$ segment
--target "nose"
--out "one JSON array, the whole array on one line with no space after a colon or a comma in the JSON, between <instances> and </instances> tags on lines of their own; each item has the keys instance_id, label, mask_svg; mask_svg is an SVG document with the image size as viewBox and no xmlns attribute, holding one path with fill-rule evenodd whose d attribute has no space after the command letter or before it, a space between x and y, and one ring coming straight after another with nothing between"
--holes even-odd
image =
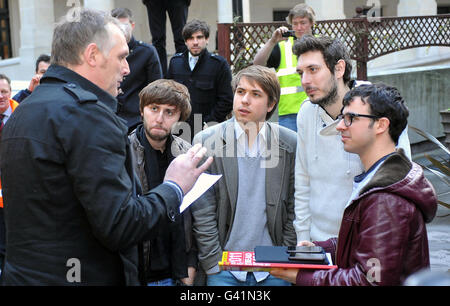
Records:
<instances>
[{"instance_id":1,"label":"nose","mask_svg":"<svg viewBox=\"0 0 450 306\"><path fill-rule=\"evenodd\" d=\"M336 130L340 132L341 132L346 129L347 129L347 128L344 123L344 120L342 119L340 119L336 127Z\"/></svg>"},{"instance_id":2,"label":"nose","mask_svg":"<svg viewBox=\"0 0 450 306\"><path fill-rule=\"evenodd\" d=\"M128 63L126 59L124 59L124 62L122 72L123 76L125 76L129 74L130 72L129 64Z\"/></svg>"},{"instance_id":3,"label":"nose","mask_svg":"<svg viewBox=\"0 0 450 306\"><path fill-rule=\"evenodd\" d=\"M240 101L244 104L247 104L248 105L250 101L249 99L249 95L250 93L248 92L246 93L242 96L242 100Z\"/></svg>"},{"instance_id":4,"label":"nose","mask_svg":"<svg viewBox=\"0 0 450 306\"><path fill-rule=\"evenodd\" d=\"M156 119L156 120L159 124L160 123L163 121L164 115L164 110L162 110L157 114Z\"/></svg>"},{"instance_id":5,"label":"nose","mask_svg":"<svg viewBox=\"0 0 450 306\"><path fill-rule=\"evenodd\" d=\"M311 83L311 79L308 73L306 72L305 72L301 75L301 79L302 85L307 85Z\"/></svg>"}]
</instances>

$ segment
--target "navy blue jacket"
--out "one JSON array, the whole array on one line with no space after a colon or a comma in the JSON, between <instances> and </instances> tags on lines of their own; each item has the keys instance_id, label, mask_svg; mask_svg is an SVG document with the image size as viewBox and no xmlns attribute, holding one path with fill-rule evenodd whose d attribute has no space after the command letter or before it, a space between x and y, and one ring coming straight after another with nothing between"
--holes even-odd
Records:
<instances>
[{"instance_id":1,"label":"navy blue jacket","mask_svg":"<svg viewBox=\"0 0 450 306\"><path fill-rule=\"evenodd\" d=\"M122 93L117 96L118 103L118 115L127 121L127 125L129 129L134 127L141 122L141 117L139 107L139 94L142 89L150 83L163 77L161 66L157 52L154 46L136 40L133 36L128 44L129 52L127 59L130 69L130 74L124 77L124 79L120 87L123 93Z\"/></svg>"},{"instance_id":2,"label":"navy blue jacket","mask_svg":"<svg viewBox=\"0 0 450 306\"><path fill-rule=\"evenodd\" d=\"M19 103L21 102L30 95L31 95L32 92L27 89L23 89L18 92L17 93L12 99Z\"/></svg>"}]
</instances>

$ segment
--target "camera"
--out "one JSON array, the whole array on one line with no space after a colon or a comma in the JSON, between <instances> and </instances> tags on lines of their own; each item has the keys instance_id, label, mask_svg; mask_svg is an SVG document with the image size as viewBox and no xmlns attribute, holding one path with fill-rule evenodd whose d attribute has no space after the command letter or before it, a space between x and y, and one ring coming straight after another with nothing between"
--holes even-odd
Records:
<instances>
[{"instance_id":1,"label":"camera","mask_svg":"<svg viewBox=\"0 0 450 306\"><path fill-rule=\"evenodd\" d=\"M289 37L293 36L291 37L296 37L295 35L295 31L291 30L289 30L287 31L283 33L282 32L282 37Z\"/></svg>"}]
</instances>

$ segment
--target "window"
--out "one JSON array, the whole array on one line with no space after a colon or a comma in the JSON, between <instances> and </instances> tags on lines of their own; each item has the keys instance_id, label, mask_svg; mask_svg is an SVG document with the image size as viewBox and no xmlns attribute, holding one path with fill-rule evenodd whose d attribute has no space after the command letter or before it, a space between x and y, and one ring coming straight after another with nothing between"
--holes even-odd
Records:
<instances>
[{"instance_id":1,"label":"window","mask_svg":"<svg viewBox=\"0 0 450 306\"><path fill-rule=\"evenodd\" d=\"M238 22L243 22L243 15L242 0L233 0L232 4L233 16L233 21Z\"/></svg>"},{"instance_id":2,"label":"window","mask_svg":"<svg viewBox=\"0 0 450 306\"><path fill-rule=\"evenodd\" d=\"M437 14L450 14L450 6L438 6L437 9Z\"/></svg>"},{"instance_id":3,"label":"window","mask_svg":"<svg viewBox=\"0 0 450 306\"><path fill-rule=\"evenodd\" d=\"M284 22L286 21L286 18L289 14L289 10L277 10L273 11L273 21L275 22L279 21Z\"/></svg>"},{"instance_id":4,"label":"window","mask_svg":"<svg viewBox=\"0 0 450 306\"><path fill-rule=\"evenodd\" d=\"M10 33L9 13L8 4L8 0L0 0L0 60L10 58L12 57L12 53Z\"/></svg>"}]
</instances>

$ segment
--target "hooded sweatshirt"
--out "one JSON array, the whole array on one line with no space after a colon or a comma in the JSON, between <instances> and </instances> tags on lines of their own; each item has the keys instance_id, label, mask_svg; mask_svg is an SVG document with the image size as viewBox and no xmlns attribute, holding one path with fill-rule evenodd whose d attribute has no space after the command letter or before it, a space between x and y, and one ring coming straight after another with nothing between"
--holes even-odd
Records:
<instances>
[{"instance_id":1,"label":"hooded sweatshirt","mask_svg":"<svg viewBox=\"0 0 450 306\"><path fill-rule=\"evenodd\" d=\"M431 222L437 211L437 197L434 189L430 182L424 177L422 168L405 157L401 151L389 156L376 171L374 175L361 190L358 195L345 209L338 238L333 238L323 242L314 242L335 255L334 261L339 268L326 271L301 271L297 276L297 285L401 285L408 276L422 269L429 267L429 254L427 234L425 223Z\"/></svg>"}]
</instances>

